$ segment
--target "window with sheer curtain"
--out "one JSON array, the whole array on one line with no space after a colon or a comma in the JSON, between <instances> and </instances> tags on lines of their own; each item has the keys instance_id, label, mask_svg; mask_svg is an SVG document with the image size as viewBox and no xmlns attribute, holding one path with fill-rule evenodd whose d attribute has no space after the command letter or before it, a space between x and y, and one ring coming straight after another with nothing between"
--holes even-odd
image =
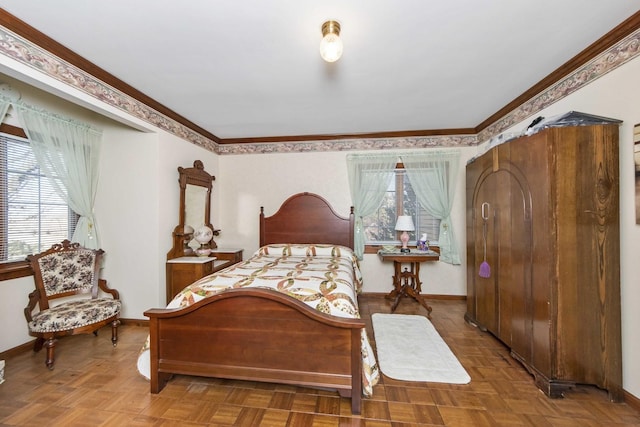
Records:
<instances>
[{"instance_id":1,"label":"window with sheer curtain","mask_svg":"<svg viewBox=\"0 0 640 427\"><path fill-rule=\"evenodd\" d=\"M375 212L363 218L363 226L365 237L365 243L369 245L394 244L399 243L399 233L395 229L397 217L401 215L409 215L413 218L416 231L411 234L414 244L423 233L427 233L428 240L432 244L437 244L440 226L440 220L432 216L421 206L409 181L404 167L400 165L395 171L394 177L387 190L380 206Z\"/></svg>"},{"instance_id":2,"label":"window with sheer curtain","mask_svg":"<svg viewBox=\"0 0 640 427\"><path fill-rule=\"evenodd\" d=\"M78 217L69 207L65 200L54 189L50 179L44 176L41 172L28 140L6 134L0 134L0 243L0 262L23 260L26 255L40 252L65 239L70 239L74 232Z\"/></svg>"},{"instance_id":3,"label":"window with sheer curtain","mask_svg":"<svg viewBox=\"0 0 640 427\"><path fill-rule=\"evenodd\" d=\"M440 250L440 261L456 265L461 264L451 215L460 160L460 150L422 150L403 153L381 153L369 155L353 154L347 155L347 161L350 189L356 217L354 246L358 258L362 259L365 244L374 245L399 242L399 237L395 229L396 218L400 215L412 215L416 229L413 236L414 242L425 232L429 242L438 246Z\"/></svg>"}]
</instances>

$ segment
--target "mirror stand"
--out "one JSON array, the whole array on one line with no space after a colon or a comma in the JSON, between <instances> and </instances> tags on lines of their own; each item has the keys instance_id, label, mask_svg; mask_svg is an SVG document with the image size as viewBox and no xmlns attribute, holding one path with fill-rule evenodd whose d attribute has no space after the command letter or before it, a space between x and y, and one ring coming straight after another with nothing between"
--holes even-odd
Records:
<instances>
[{"instance_id":1,"label":"mirror stand","mask_svg":"<svg viewBox=\"0 0 640 427\"><path fill-rule=\"evenodd\" d=\"M185 256L194 256L195 252L190 245L193 239L194 231L203 225L209 227L213 232L213 236L219 235L220 230L213 227L210 221L211 193L214 176L205 171L202 161L196 160L191 168L178 167L180 191L179 223L173 230L173 246L167 255L167 260ZM212 238L208 246L213 249L218 247Z\"/></svg>"}]
</instances>

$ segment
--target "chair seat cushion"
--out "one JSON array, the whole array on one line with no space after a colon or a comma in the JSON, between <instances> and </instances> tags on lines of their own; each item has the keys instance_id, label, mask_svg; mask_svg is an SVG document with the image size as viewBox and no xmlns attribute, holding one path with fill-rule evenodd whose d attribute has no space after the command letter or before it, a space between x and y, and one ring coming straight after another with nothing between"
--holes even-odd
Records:
<instances>
[{"instance_id":1,"label":"chair seat cushion","mask_svg":"<svg viewBox=\"0 0 640 427\"><path fill-rule=\"evenodd\" d=\"M32 321L28 323L29 331L39 333L65 331L100 322L113 316L119 313L121 309L121 302L112 298L98 298L94 299L83 299L66 302L42 311L34 315Z\"/></svg>"}]
</instances>

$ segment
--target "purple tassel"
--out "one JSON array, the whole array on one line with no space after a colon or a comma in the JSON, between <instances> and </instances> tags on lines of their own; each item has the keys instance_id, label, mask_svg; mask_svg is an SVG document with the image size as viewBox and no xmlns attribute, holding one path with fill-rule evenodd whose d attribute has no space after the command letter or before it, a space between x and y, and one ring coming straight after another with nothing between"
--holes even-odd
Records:
<instances>
[{"instance_id":1,"label":"purple tassel","mask_svg":"<svg viewBox=\"0 0 640 427\"><path fill-rule=\"evenodd\" d=\"M489 218L488 214L489 204L486 202L482 204L483 232L483 261L480 265L479 270L479 276L483 278L489 278L491 274L490 267L486 260L487 258L487 221Z\"/></svg>"},{"instance_id":2,"label":"purple tassel","mask_svg":"<svg viewBox=\"0 0 640 427\"><path fill-rule=\"evenodd\" d=\"M489 278L491 274L489 264L485 261L483 261L480 265L479 272L479 276L485 278Z\"/></svg>"}]
</instances>

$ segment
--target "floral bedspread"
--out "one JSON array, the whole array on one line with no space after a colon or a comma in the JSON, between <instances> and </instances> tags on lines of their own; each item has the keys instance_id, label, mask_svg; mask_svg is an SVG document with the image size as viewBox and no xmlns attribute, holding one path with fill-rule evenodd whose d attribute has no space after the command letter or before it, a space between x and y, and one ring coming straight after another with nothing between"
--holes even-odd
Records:
<instances>
[{"instance_id":1,"label":"floral bedspread","mask_svg":"<svg viewBox=\"0 0 640 427\"><path fill-rule=\"evenodd\" d=\"M167 308L185 307L224 290L233 288L250 287L270 288L287 294L324 313L347 318L361 318L356 297L362 286L362 278L357 259L351 249L342 246L326 245L291 245L279 244L262 246L250 259L198 280L184 289L168 304ZM374 353L365 330L362 329L361 350L363 361L363 394L371 397L373 386L378 382L380 374ZM149 341L148 337L138 359L138 369L143 376L149 378Z\"/></svg>"}]
</instances>

